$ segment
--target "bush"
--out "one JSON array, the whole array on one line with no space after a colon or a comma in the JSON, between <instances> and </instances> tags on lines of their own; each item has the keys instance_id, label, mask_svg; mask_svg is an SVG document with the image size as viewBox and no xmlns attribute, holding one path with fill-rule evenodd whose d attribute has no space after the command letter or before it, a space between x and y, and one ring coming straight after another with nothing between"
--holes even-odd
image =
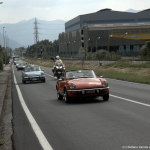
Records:
<instances>
[{"instance_id":1,"label":"bush","mask_svg":"<svg viewBox=\"0 0 150 150\"><path fill-rule=\"evenodd\" d=\"M149 59L150 57L150 41L147 41L145 45L143 46L142 46L141 50L141 54L142 58Z\"/></svg>"},{"instance_id":2,"label":"bush","mask_svg":"<svg viewBox=\"0 0 150 150\"><path fill-rule=\"evenodd\" d=\"M108 52L105 50L98 50L95 54L95 58L99 60L105 60L107 56L108 58L109 56L109 52Z\"/></svg>"}]
</instances>

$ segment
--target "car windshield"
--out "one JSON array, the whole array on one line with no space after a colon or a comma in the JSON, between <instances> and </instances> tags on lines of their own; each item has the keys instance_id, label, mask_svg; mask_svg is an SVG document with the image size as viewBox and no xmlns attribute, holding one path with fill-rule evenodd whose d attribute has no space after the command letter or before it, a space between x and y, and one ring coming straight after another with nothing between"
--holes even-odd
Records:
<instances>
[{"instance_id":1,"label":"car windshield","mask_svg":"<svg viewBox=\"0 0 150 150\"><path fill-rule=\"evenodd\" d=\"M41 71L40 67L34 66L35 67L31 67L31 71Z\"/></svg>"},{"instance_id":2,"label":"car windshield","mask_svg":"<svg viewBox=\"0 0 150 150\"><path fill-rule=\"evenodd\" d=\"M86 70L82 69L84 70L77 70L67 71L66 74L66 79L70 79L81 78L96 78L96 76L93 70Z\"/></svg>"},{"instance_id":3,"label":"car windshield","mask_svg":"<svg viewBox=\"0 0 150 150\"><path fill-rule=\"evenodd\" d=\"M31 68L29 67L27 67L23 70L26 72L30 72L31 70Z\"/></svg>"},{"instance_id":4,"label":"car windshield","mask_svg":"<svg viewBox=\"0 0 150 150\"><path fill-rule=\"evenodd\" d=\"M21 62L20 64L19 62L19 66L25 66L26 64Z\"/></svg>"}]
</instances>

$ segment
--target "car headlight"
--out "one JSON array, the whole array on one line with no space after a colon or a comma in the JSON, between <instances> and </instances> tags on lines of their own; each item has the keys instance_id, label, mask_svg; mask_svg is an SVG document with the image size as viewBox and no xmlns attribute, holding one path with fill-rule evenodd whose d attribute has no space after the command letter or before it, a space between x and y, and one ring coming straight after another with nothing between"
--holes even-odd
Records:
<instances>
[{"instance_id":1,"label":"car headlight","mask_svg":"<svg viewBox=\"0 0 150 150\"><path fill-rule=\"evenodd\" d=\"M75 88L75 84L71 83L70 85L70 89L74 89Z\"/></svg>"},{"instance_id":2,"label":"car headlight","mask_svg":"<svg viewBox=\"0 0 150 150\"><path fill-rule=\"evenodd\" d=\"M24 74L24 77L28 77L28 75L26 74Z\"/></svg>"},{"instance_id":3,"label":"car headlight","mask_svg":"<svg viewBox=\"0 0 150 150\"><path fill-rule=\"evenodd\" d=\"M107 81L103 81L102 84L104 87L107 87L108 85Z\"/></svg>"},{"instance_id":4,"label":"car headlight","mask_svg":"<svg viewBox=\"0 0 150 150\"><path fill-rule=\"evenodd\" d=\"M45 75L42 71L41 75Z\"/></svg>"}]
</instances>

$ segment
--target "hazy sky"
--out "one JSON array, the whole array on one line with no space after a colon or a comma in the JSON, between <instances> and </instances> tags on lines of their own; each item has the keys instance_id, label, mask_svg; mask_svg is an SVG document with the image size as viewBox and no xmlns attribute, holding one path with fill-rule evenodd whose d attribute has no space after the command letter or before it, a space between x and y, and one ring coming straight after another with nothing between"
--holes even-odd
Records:
<instances>
[{"instance_id":1,"label":"hazy sky","mask_svg":"<svg viewBox=\"0 0 150 150\"><path fill-rule=\"evenodd\" d=\"M59 19L62 20L67 21L79 15L96 12L97 11L105 8L109 8L113 10L120 11L125 11L131 8L137 10L141 10L150 8L150 0L0 0L0 2L3 2L3 4L0 4L0 23L16 23L23 20L28 20L36 17L37 19L50 21Z\"/></svg>"}]
</instances>

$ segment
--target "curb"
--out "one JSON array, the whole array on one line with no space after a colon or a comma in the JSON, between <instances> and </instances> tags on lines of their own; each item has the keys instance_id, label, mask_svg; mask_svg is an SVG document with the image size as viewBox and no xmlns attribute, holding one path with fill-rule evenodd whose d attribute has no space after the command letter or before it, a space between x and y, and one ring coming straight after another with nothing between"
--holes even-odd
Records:
<instances>
[{"instance_id":1,"label":"curb","mask_svg":"<svg viewBox=\"0 0 150 150\"><path fill-rule=\"evenodd\" d=\"M11 91L12 87L12 70L11 72L12 66L12 62L4 67L4 69L0 74L0 150L5 150L7 149L12 150L12 141L11 137L13 133L12 124L12 118L13 120L12 113L12 95Z\"/></svg>"}]
</instances>

